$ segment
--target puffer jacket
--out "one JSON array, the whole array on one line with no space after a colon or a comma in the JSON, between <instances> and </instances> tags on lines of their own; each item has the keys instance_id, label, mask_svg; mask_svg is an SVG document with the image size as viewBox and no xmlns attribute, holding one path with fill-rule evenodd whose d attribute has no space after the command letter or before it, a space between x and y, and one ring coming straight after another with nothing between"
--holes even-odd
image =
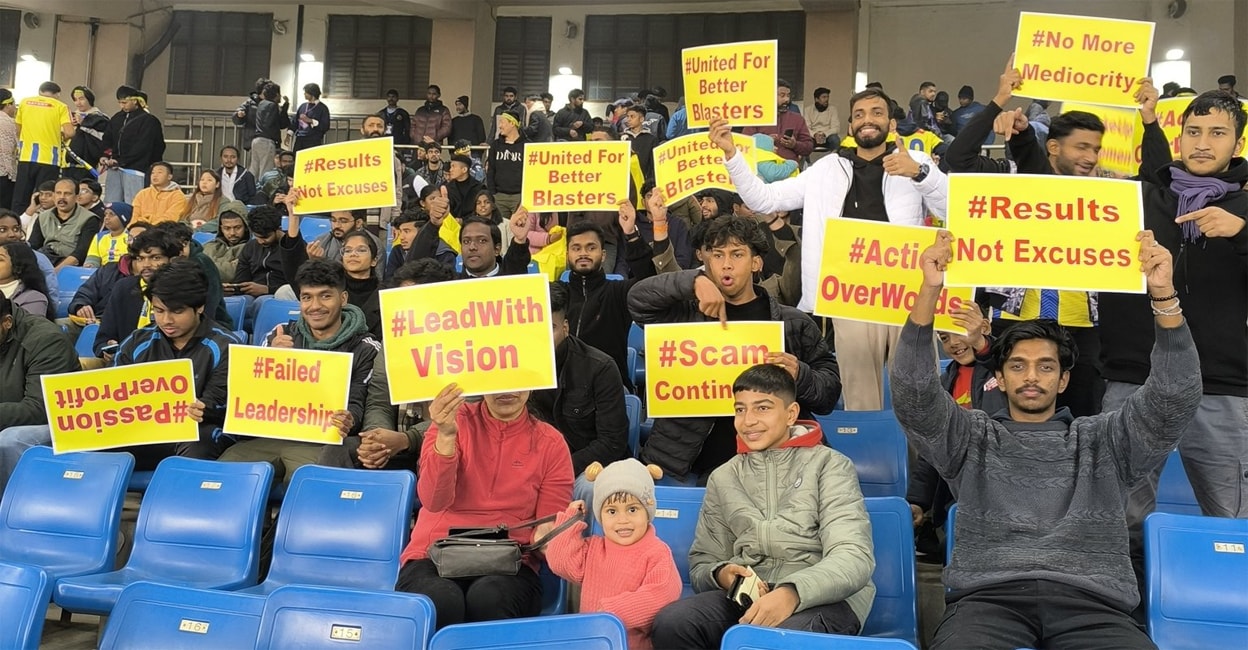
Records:
<instances>
[{"instance_id":1,"label":"puffer jacket","mask_svg":"<svg viewBox=\"0 0 1248 650\"><path fill-rule=\"evenodd\" d=\"M871 578L875 567L871 527L852 461L823 444L823 434L817 422L799 421L790 431L791 438L779 448L755 452L743 451L710 475L689 558L691 584L697 593L719 589L714 577L714 570L728 562L751 568L769 585L792 584L800 598L797 611L846 601L860 622L866 622L876 590Z\"/></svg>"},{"instance_id":2,"label":"puffer jacket","mask_svg":"<svg viewBox=\"0 0 1248 650\"><path fill-rule=\"evenodd\" d=\"M794 308L782 305L761 286L755 284L754 291L770 300L772 320L784 322L785 351L798 358L800 366L797 381L797 399L804 417L831 412L840 396L841 384L837 363L828 350L818 327L810 317ZM698 310L693 283L701 271L691 270L663 274L640 281L629 291L628 302L630 311L638 324L663 323L693 323L711 320ZM656 421L642 454L643 462L657 464L668 474L683 478L689 473L715 423L715 418L663 418Z\"/></svg>"}]
</instances>

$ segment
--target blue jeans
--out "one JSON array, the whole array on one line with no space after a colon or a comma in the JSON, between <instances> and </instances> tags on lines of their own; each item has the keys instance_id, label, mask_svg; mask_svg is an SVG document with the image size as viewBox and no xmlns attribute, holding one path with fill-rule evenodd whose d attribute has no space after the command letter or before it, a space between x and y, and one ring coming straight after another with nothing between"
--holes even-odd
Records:
<instances>
[{"instance_id":1,"label":"blue jeans","mask_svg":"<svg viewBox=\"0 0 1248 650\"><path fill-rule=\"evenodd\" d=\"M46 425L28 425L11 427L0 430L0 498L3 497L4 488L12 474L22 454L29 448L35 446L50 446L52 441L50 427Z\"/></svg>"}]
</instances>

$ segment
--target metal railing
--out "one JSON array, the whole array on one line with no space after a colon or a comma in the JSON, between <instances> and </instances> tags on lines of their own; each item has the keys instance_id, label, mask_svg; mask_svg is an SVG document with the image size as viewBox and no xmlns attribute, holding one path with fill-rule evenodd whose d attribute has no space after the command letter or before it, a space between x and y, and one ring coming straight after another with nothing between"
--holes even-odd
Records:
<instances>
[{"instance_id":1,"label":"metal railing","mask_svg":"<svg viewBox=\"0 0 1248 650\"><path fill-rule=\"evenodd\" d=\"M167 148L165 157L177 168L187 170L189 182L193 186L201 169L216 169L219 165L219 150L226 145L233 145L243 151L242 128L232 122L232 112L169 110L163 123ZM352 124L358 124L362 116L332 117L329 131L326 135L325 142L330 143L348 140L358 136L358 129L352 129Z\"/></svg>"}]
</instances>

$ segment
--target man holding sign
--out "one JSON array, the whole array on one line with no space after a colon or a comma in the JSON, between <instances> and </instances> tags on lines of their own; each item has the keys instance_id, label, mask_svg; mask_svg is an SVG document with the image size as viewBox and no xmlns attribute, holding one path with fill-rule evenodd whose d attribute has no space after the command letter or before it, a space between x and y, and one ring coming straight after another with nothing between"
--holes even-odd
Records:
<instances>
[{"instance_id":1,"label":"man holding sign","mask_svg":"<svg viewBox=\"0 0 1248 650\"><path fill-rule=\"evenodd\" d=\"M758 223L746 217L724 216L713 220L705 231L702 252L705 271L692 270L659 275L639 282L628 295L629 307L635 320L640 324L718 321L783 321L785 352L769 352L764 362L782 366L796 381L798 402L804 414L831 412L840 396L841 382L836 361L829 353L818 328L808 316L791 307L782 306L760 286L754 283L754 275L760 271L769 244ZM643 462L657 464L666 472L683 479L691 470L704 477L736 454L736 434L731 417L712 418L670 418L657 420L642 455Z\"/></svg>"},{"instance_id":2,"label":"man holding sign","mask_svg":"<svg viewBox=\"0 0 1248 650\"><path fill-rule=\"evenodd\" d=\"M825 156L796 177L766 184L753 173L732 140L729 123L720 119L711 122L710 139L724 151L725 165L745 205L755 212L767 214L802 208L807 217L802 239L802 293L797 309L809 313L813 311L820 281L820 260L824 249L822 220L839 217L923 226L928 212L945 217L947 179L926 154L897 146L887 138L897 127L891 116L891 99L880 90L868 89L850 97L851 132L857 147L842 148L836 155ZM842 320L835 320L835 346L845 377L845 403L847 410L879 410L883 405L883 369L899 331L898 327Z\"/></svg>"}]
</instances>

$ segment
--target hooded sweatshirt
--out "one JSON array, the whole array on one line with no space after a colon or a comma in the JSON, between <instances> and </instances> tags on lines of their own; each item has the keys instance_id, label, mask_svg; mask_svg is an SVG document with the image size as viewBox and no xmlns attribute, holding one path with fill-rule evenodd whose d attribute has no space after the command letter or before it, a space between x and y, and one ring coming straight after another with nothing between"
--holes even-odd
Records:
<instances>
[{"instance_id":1,"label":"hooded sweatshirt","mask_svg":"<svg viewBox=\"0 0 1248 650\"><path fill-rule=\"evenodd\" d=\"M458 432L455 453L445 457L434 449L438 434L437 424L432 425L426 433L420 455L417 494L422 506L408 544L401 556L402 563L426 558L433 542L447 535L451 528L473 528L515 524L562 512L571 500L573 479L570 453L563 437L553 426L539 421L525 411L515 420L504 422L491 416L483 401L461 405L456 416ZM532 527L509 531L511 538L524 545L532 540ZM523 562L536 572L539 567L539 559L527 553Z\"/></svg>"},{"instance_id":2,"label":"hooded sweatshirt","mask_svg":"<svg viewBox=\"0 0 1248 650\"><path fill-rule=\"evenodd\" d=\"M171 181L162 187L149 186L139 191L132 202L133 210L132 221L145 221L153 225L168 221L176 221L180 219L185 209L187 200L178 183Z\"/></svg>"}]
</instances>

